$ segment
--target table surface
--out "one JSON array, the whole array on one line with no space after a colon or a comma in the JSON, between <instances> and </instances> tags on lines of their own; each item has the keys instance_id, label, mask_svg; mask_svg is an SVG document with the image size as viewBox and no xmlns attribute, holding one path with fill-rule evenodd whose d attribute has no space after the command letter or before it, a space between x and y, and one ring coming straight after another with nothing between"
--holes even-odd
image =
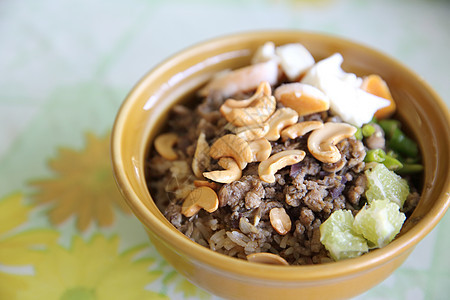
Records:
<instances>
[{"instance_id":1,"label":"table surface","mask_svg":"<svg viewBox=\"0 0 450 300\"><path fill-rule=\"evenodd\" d=\"M127 93L141 76L163 59L194 43L220 35L255 29L298 29L329 33L362 42L396 58L423 76L450 107L449 61L450 35L450 2L443 0L418 1L318 0L209 1L205 0L183 1L131 0L127 1L51 0L2 0L0 7L0 299L209 299L214 297L189 283L161 258L149 242L142 227L123 204L112 177L109 154L109 136L116 112ZM450 217L448 213L433 231L416 248L408 260L388 279L356 299L447 299L450 288L450 237Z\"/></svg>"}]
</instances>

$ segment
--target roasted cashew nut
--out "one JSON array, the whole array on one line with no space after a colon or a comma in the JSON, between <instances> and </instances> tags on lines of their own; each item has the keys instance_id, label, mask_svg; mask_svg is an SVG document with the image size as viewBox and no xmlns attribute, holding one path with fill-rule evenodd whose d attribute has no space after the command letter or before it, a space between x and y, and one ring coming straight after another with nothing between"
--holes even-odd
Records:
<instances>
[{"instance_id":1,"label":"roasted cashew nut","mask_svg":"<svg viewBox=\"0 0 450 300\"><path fill-rule=\"evenodd\" d=\"M178 157L177 153L175 152L173 148L176 143L178 139L178 138L177 134L173 133L164 133L158 136L157 136L154 142L154 144L155 148L159 155L160 155L164 158L172 161L177 159Z\"/></svg>"},{"instance_id":2,"label":"roasted cashew nut","mask_svg":"<svg viewBox=\"0 0 450 300\"><path fill-rule=\"evenodd\" d=\"M226 170L219 170L208 172L203 172L203 176L213 181L221 183L230 183L240 179L242 175L242 171L239 166L233 158L229 157L223 157L219 159L218 164Z\"/></svg>"},{"instance_id":3,"label":"roasted cashew nut","mask_svg":"<svg viewBox=\"0 0 450 300\"><path fill-rule=\"evenodd\" d=\"M272 151L272 147L270 142L265 138L260 138L249 142L249 145L253 154L253 158L251 162L257 162L264 161L269 158L270 155Z\"/></svg>"},{"instance_id":4,"label":"roasted cashew nut","mask_svg":"<svg viewBox=\"0 0 450 300\"><path fill-rule=\"evenodd\" d=\"M217 93L223 97L226 98L241 92L248 92L256 89L261 82L267 82L271 85L275 85L278 80L278 63L272 59L271 61L263 62L237 69L222 75L222 76L213 78L206 86L199 91L200 96L204 97L212 93Z\"/></svg>"},{"instance_id":5,"label":"roasted cashew nut","mask_svg":"<svg viewBox=\"0 0 450 300\"><path fill-rule=\"evenodd\" d=\"M202 187L204 186L209 187L214 190L218 190L219 186L214 182L212 182L204 180L194 180L193 183L195 187Z\"/></svg>"},{"instance_id":6,"label":"roasted cashew nut","mask_svg":"<svg viewBox=\"0 0 450 300\"><path fill-rule=\"evenodd\" d=\"M280 108L272 115L268 121L269 125L269 131L264 137L270 141L277 141L280 137L280 132L285 128L296 123L298 120L298 116L297 112L290 108Z\"/></svg>"},{"instance_id":7,"label":"roasted cashew nut","mask_svg":"<svg viewBox=\"0 0 450 300\"><path fill-rule=\"evenodd\" d=\"M269 129L269 124L267 123L262 123L251 125L239 127L235 127L234 132L236 135L247 141L250 141L258 139L263 137L268 133Z\"/></svg>"},{"instance_id":8,"label":"roasted cashew nut","mask_svg":"<svg viewBox=\"0 0 450 300\"><path fill-rule=\"evenodd\" d=\"M209 153L211 157L215 159L219 159L223 157L232 157L238 164L240 169L243 170L246 166L248 162L252 161L253 155L247 141L233 134L229 134L224 136L223 136L214 142L210 149Z\"/></svg>"},{"instance_id":9,"label":"roasted cashew nut","mask_svg":"<svg viewBox=\"0 0 450 300\"><path fill-rule=\"evenodd\" d=\"M303 116L308 115L314 113L326 111L329 109L330 103L329 98L320 90L313 86L307 84L301 83L295 82L297 83L290 83L282 85L275 89L274 94L275 98L285 106L293 109L297 112L299 116Z\"/></svg>"},{"instance_id":10,"label":"roasted cashew nut","mask_svg":"<svg viewBox=\"0 0 450 300\"><path fill-rule=\"evenodd\" d=\"M286 166L295 164L303 160L305 156L305 152L301 150L286 150L277 153L271 156L267 160L260 162L258 169L258 173L261 180L268 183L275 183L275 173Z\"/></svg>"},{"instance_id":11,"label":"roasted cashew nut","mask_svg":"<svg viewBox=\"0 0 450 300\"><path fill-rule=\"evenodd\" d=\"M211 213L217 210L219 204L218 197L215 191L209 187L203 186L195 189L189 193L182 204L181 213L187 217L190 217L198 213L199 210L203 208L205 210Z\"/></svg>"},{"instance_id":12,"label":"roasted cashew nut","mask_svg":"<svg viewBox=\"0 0 450 300\"><path fill-rule=\"evenodd\" d=\"M345 138L348 138L354 135L357 129L353 126L345 123L336 123L328 122L323 125L323 127L312 132L308 139L308 148L310 153L317 159L322 162L327 163L334 163L340 160L341 156L340 152L335 145Z\"/></svg>"},{"instance_id":13,"label":"roasted cashew nut","mask_svg":"<svg viewBox=\"0 0 450 300\"><path fill-rule=\"evenodd\" d=\"M265 81L260 84L252 97L245 100L240 100L228 99L221 105L220 110L221 113L227 121L238 127L264 123L274 112L276 108L276 101L274 96L272 96L271 88L269 83Z\"/></svg>"},{"instance_id":14,"label":"roasted cashew nut","mask_svg":"<svg viewBox=\"0 0 450 300\"><path fill-rule=\"evenodd\" d=\"M275 254L263 252L259 252L261 253L254 253L247 255L247 260L251 262L275 265L289 265L287 261L283 258Z\"/></svg>"},{"instance_id":15,"label":"roasted cashew nut","mask_svg":"<svg viewBox=\"0 0 450 300\"><path fill-rule=\"evenodd\" d=\"M283 142L289 139L294 139L298 137L300 137L306 134L311 131L321 128L324 124L320 121L306 121L298 123L297 123L286 128L282 130L280 134Z\"/></svg>"},{"instance_id":16,"label":"roasted cashew nut","mask_svg":"<svg viewBox=\"0 0 450 300\"><path fill-rule=\"evenodd\" d=\"M335 173L343 169L347 162L346 160L341 159L335 163L324 163L322 166L322 170L323 170L330 173Z\"/></svg>"},{"instance_id":17,"label":"roasted cashew nut","mask_svg":"<svg viewBox=\"0 0 450 300\"><path fill-rule=\"evenodd\" d=\"M202 174L203 170L204 170L209 167L210 163L210 157L208 154L210 150L210 148L206 140L205 135L202 131L197 140L197 143L196 148L192 162L192 165L191 165L193 172L197 178L203 178Z\"/></svg>"},{"instance_id":18,"label":"roasted cashew nut","mask_svg":"<svg viewBox=\"0 0 450 300\"><path fill-rule=\"evenodd\" d=\"M286 235L291 229L292 222L289 216L286 212L284 208L280 207L282 208L272 208L269 213L269 216L270 222L275 231L281 235Z\"/></svg>"}]
</instances>

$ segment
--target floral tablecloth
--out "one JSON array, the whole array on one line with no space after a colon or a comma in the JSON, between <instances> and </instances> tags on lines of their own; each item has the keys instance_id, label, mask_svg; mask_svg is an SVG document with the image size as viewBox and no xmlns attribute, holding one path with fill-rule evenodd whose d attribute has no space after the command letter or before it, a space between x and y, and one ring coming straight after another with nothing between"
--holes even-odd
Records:
<instances>
[{"instance_id":1,"label":"floral tablecloth","mask_svg":"<svg viewBox=\"0 0 450 300\"><path fill-rule=\"evenodd\" d=\"M189 45L219 35L254 29L300 29L330 33L363 42L395 57L423 76L450 106L449 94L450 2L442 0L421 1L417 0L379 1L359 0L313 0L212 1L202 0L184 1L130 0L126 1L56 0L1 0L0 5L0 299L62 299L110 300L115 299L209 299L214 297L191 284L166 263L149 242L141 225L124 204L113 180L109 154L109 137L116 112L127 93L141 76L163 59ZM450 290L450 236L450 217L448 213L431 234L420 243L405 264L386 280L356 299L448 299Z\"/></svg>"}]
</instances>

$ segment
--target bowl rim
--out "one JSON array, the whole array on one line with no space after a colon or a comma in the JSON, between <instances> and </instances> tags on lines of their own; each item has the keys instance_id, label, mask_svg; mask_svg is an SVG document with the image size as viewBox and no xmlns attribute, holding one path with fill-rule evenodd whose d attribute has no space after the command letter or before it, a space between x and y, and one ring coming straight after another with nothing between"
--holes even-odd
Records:
<instances>
[{"instance_id":1,"label":"bowl rim","mask_svg":"<svg viewBox=\"0 0 450 300\"><path fill-rule=\"evenodd\" d=\"M133 103L141 92L148 81L155 74L164 71L169 65L173 65L196 52L207 48L216 43L225 44L237 39L243 39L272 34L287 36L310 37L326 39L351 46L367 52L371 55L388 61L403 72L408 73L419 81L427 92L431 94L437 105L442 111L448 127L450 123L450 116L447 106L439 96L423 78L392 57L365 45L340 36L317 32L297 30L259 30L241 32L224 35L203 41L181 50L164 60L149 71L137 82L120 107L113 125L111 136L111 153L114 176L127 204L144 225L157 235L158 239L181 255L190 257L195 263L200 263L234 275L239 275L243 278L252 278L262 280L292 282L331 279L341 276L351 276L357 273L367 271L375 266L381 266L387 263L392 259L410 250L432 230L444 215L450 204L450 170L447 175L446 182L447 190L442 192L432 208L420 221L424 226L414 226L404 234L383 248L372 251L356 258L334 262L315 265L289 266L283 266L259 264L228 256L211 250L192 241L174 227L170 228L145 206L137 194L132 188L122 161L122 136L128 115L133 107ZM152 199L149 190L147 195Z\"/></svg>"}]
</instances>

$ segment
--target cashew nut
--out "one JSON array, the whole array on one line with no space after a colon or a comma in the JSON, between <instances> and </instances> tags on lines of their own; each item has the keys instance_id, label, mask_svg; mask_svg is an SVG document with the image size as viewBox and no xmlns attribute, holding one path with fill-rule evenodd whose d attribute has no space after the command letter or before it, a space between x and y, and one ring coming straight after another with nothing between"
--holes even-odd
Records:
<instances>
[{"instance_id":1,"label":"cashew nut","mask_svg":"<svg viewBox=\"0 0 450 300\"><path fill-rule=\"evenodd\" d=\"M279 101L285 106L293 109L297 112L299 116L303 116L319 112L326 111L329 109L330 103L329 98L321 91L315 87L307 84L301 83L295 82L297 83L290 83L282 85L275 89L274 94L275 98Z\"/></svg>"},{"instance_id":2,"label":"cashew nut","mask_svg":"<svg viewBox=\"0 0 450 300\"><path fill-rule=\"evenodd\" d=\"M241 68L227 73L219 77L214 78L203 88L199 92L200 96L204 97L212 93L219 93L222 97L226 98L241 92L247 92L256 89L261 82L265 81L274 86L278 80L278 63L271 59L270 61L259 63Z\"/></svg>"},{"instance_id":3,"label":"cashew nut","mask_svg":"<svg viewBox=\"0 0 450 300\"><path fill-rule=\"evenodd\" d=\"M202 187L204 186L209 187L214 190L217 190L219 187L216 183L207 181L205 180L194 180L193 183L195 187Z\"/></svg>"},{"instance_id":4,"label":"cashew nut","mask_svg":"<svg viewBox=\"0 0 450 300\"><path fill-rule=\"evenodd\" d=\"M196 151L195 149L194 157L192 161L192 165L191 165L193 172L197 178L202 178L202 171L209 167L210 163L210 158L208 154L210 149L205 137L205 134L202 132L199 136L197 140Z\"/></svg>"},{"instance_id":5,"label":"cashew nut","mask_svg":"<svg viewBox=\"0 0 450 300\"><path fill-rule=\"evenodd\" d=\"M178 157L177 153L174 151L173 147L176 143L178 139L178 136L174 133L164 133L158 136L157 136L154 142L154 145L157 152L164 158L172 161L177 159Z\"/></svg>"},{"instance_id":6,"label":"cashew nut","mask_svg":"<svg viewBox=\"0 0 450 300\"><path fill-rule=\"evenodd\" d=\"M287 261L283 258L275 254L263 252L259 252L261 253L254 253L247 255L247 260L251 262L258 263L268 264L277 265L289 265Z\"/></svg>"},{"instance_id":7,"label":"cashew nut","mask_svg":"<svg viewBox=\"0 0 450 300\"><path fill-rule=\"evenodd\" d=\"M272 208L269 213L269 216L270 222L272 226L275 230L277 232L281 235L286 235L291 229L291 224L292 226L291 220L289 216L286 212L284 208L280 207L282 208Z\"/></svg>"},{"instance_id":8,"label":"cashew nut","mask_svg":"<svg viewBox=\"0 0 450 300\"><path fill-rule=\"evenodd\" d=\"M306 121L298 123L297 123L286 128L282 130L280 134L283 142L289 139L294 139L298 137L300 137L311 131L321 128L324 124L320 121Z\"/></svg>"},{"instance_id":9,"label":"cashew nut","mask_svg":"<svg viewBox=\"0 0 450 300\"><path fill-rule=\"evenodd\" d=\"M341 154L335 145L344 139L350 137L354 135L357 129L353 126L345 123L336 123L328 122L323 125L323 127L312 132L308 139L308 148L310 153L317 159L322 162L329 163L335 163L341 158Z\"/></svg>"},{"instance_id":10,"label":"cashew nut","mask_svg":"<svg viewBox=\"0 0 450 300\"><path fill-rule=\"evenodd\" d=\"M270 84L266 81L260 84L252 97L245 100L240 100L228 99L221 105L220 110L221 113L227 121L231 123L235 126L245 126L263 123L272 115L276 108L276 101L272 94Z\"/></svg>"},{"instance_id":11,"label":"cashew nut","mask_svg":"<svg viewBox=\"0 0 450 300\"><path fill-rule=\"evenodd\" d=\"M212 158L217 159L224 157L233 157L239 166L242 171L245 168L248 162L252 160L253 156L252 152L248 144L248 142L234 134L228 134L223 136L214 142L210 149L209 153Z\"/></svg>"},{"instance_id":12,"label":"cashew nut","mask_svg":"<svg viewBox=\"0 0 450 300\"><path fill-rule=\"evenodd\" d=\"M275 173L286 166L295 164L303 160L305 156L305 152L301 150L286 150L277 153L269 157L268 159L261 162L258 167L258 173L261 180L268 183L275 183Z\"/></svg>"},{"instance_id":13,"label":"cashew nut","mask_svg":"<svg viewBox=\"0 0 450 300\"><path fill-rule=\"evenodd\" d=\"M265 138L260 138L249 142L249 145L253 154L253 158L251 162L257 162L264 161L269 158L270 155L272 151L272 147L270 142Z\"/></svg>"},{"instance_id":14,"label":"cashew nut","mask_svg":"<svg viewBox=\"0 0 450 300\"><path fill-rule=\"evenodd\" d=\"M341 159L335 163L324 163L322 166L322 170L323 170L330 173L335 173L343 169L347 162L345 159Z\"/></svg>"},{"instance_id":15,"label":"cashew nut","mask_svg":"<svg viewBox=\"0 0 450 300\"><path fill-rule=\"evenodd\" d=\"M268 133L269 129L269 124L267 123L259 123L257 124L252 125L237 127L235 127L234 132L236 135L247 141L251 141L265 136Z\"/></svg>"},{"instance_id":16,"label":"cashew nut","mask_svg":"<svg viewBox=\"0 0 450 300\"><path fill-rule=\"evenodd\" d=\"M204 172L203 175L205 177L216 182L225 183L230 183L241 178L242 174L242 171L239 166L233 158L229 157L223 157L219 159L218 164L226 170L219 170L208 172Z\"/></svg>"},{"instance_id":17,"label":"cashew nut","mask_svg":"<svg viewBox=\"0 0 450 300\"><path fill-rule=\"evenodd\" d=\"M207 211L211 213L217 210L219 203L217 194L214 190L206 186L202 186L195 189L189 193L182 204L181 213L187 217L190 217L196 214L202 208Z\"/></svg>"},{"instance_id":18,"label":"cashew nut","mask_svg":"<svg viewBox=\"0 0 450 300\"><path fill-rule=\"evenodd\" d=\"M298 119L298 115L297 112L289 108L280 108L272 115L268 121L269 125L269 131L264 137L270 141L277 141L280 137L280 131L289 126L296 123Z\"/></svg>"}]
</instances>

